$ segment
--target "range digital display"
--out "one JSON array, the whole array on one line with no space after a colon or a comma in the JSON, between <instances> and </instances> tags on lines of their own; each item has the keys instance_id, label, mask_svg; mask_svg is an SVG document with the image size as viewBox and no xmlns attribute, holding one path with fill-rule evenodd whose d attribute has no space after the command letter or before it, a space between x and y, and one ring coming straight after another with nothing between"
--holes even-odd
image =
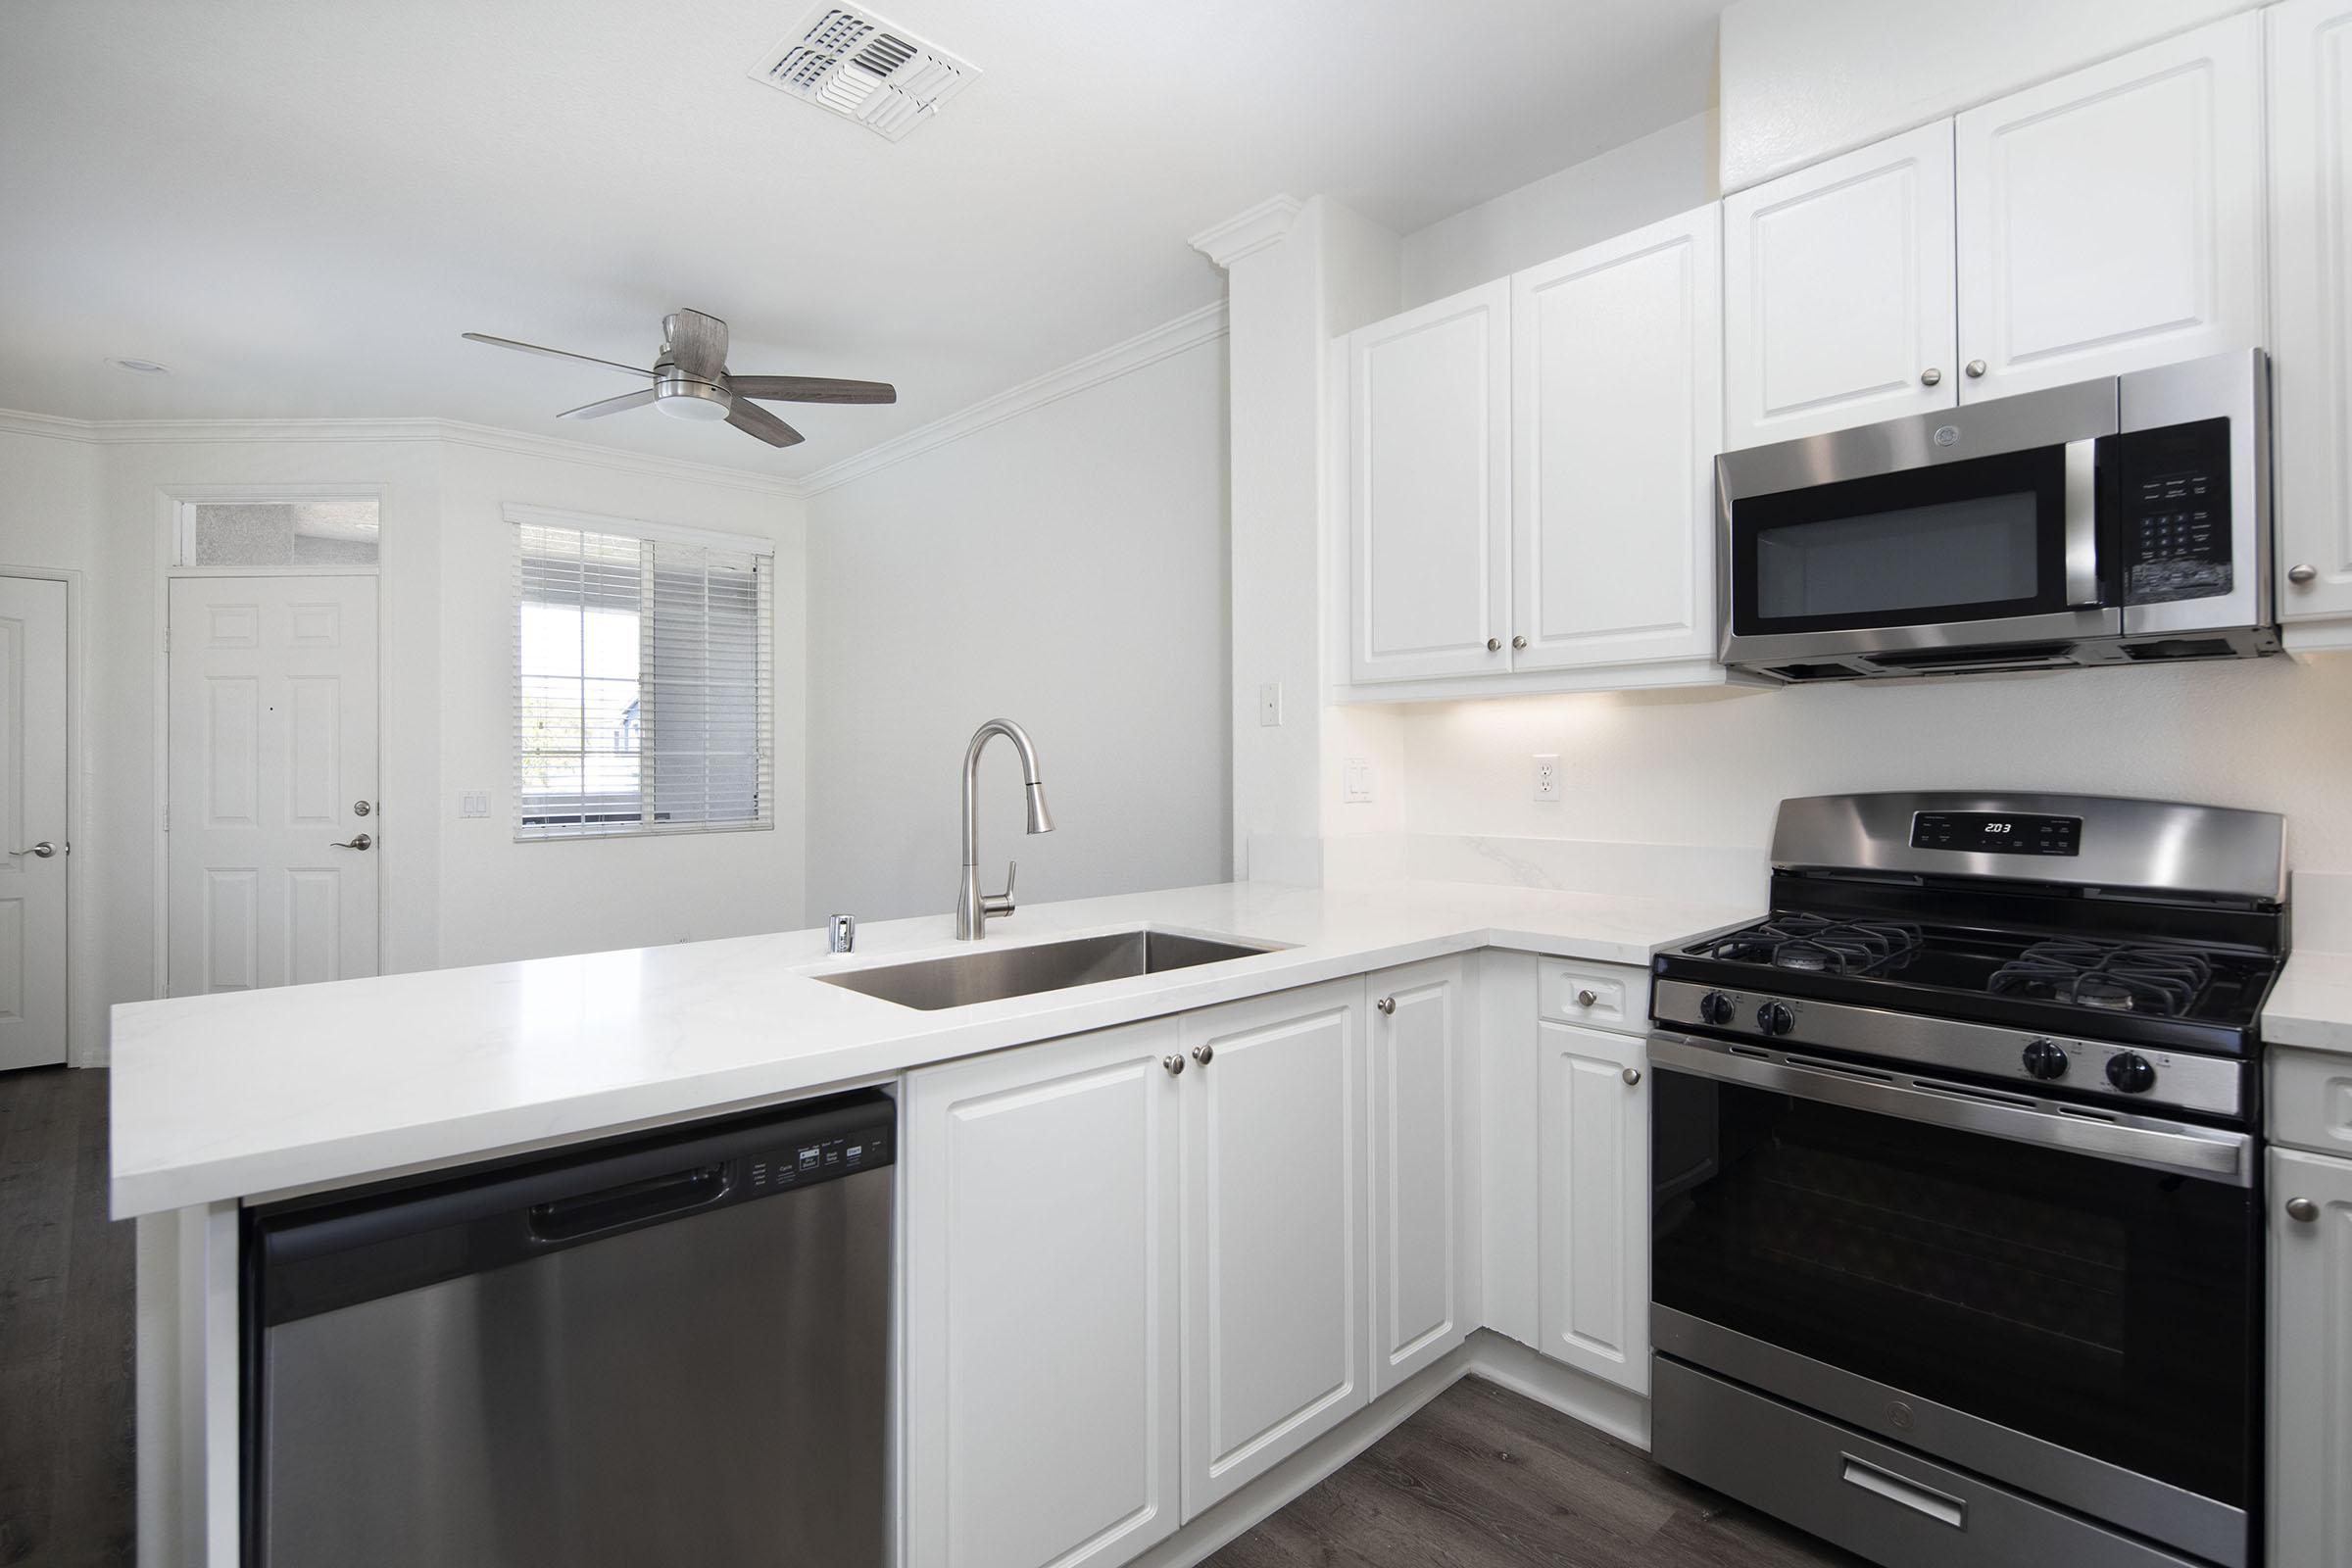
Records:
<instances>
[{"instance_id":1,"label":"range digital display","mask_svg":"<svg viewBox=\"0 0 2352 1568\"><path fill-rule=\"evenodd\" d=\"M1916 812L1910 842L1912 848L1977 853L2073 857L2079 855L2082 818L2067 816L1967 812Z\"/></svg>"}]
</instances>

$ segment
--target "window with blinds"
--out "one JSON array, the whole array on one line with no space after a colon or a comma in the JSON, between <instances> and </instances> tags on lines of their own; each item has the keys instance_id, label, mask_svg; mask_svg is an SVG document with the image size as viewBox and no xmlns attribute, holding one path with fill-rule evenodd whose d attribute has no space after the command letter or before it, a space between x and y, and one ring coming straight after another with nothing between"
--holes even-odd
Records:
<instances>
[{"instance_id":1,"label":"window with blinds","mask_svg":"<svg viewBox=\"0 0 2352 1568\"><path fill-rule=\"evenodd\" d=\"M517 520L515 801L517 838L531 839L772 827L772 558L766 554L533 519Z\"/></svg>"}]
</instances>

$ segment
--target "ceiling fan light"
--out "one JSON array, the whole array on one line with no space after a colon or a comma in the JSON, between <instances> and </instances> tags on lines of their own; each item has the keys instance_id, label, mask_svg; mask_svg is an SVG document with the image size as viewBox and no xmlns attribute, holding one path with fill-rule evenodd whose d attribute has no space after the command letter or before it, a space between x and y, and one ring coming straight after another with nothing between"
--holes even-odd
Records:
<instances>
[{"instance_id":1,"label":"ceiling fan light","mask_svg":"<svg viewBox=\"0 0 2352 1568\"><path fill-rule=\"evenodd\" d=\"M672 417L697 422L711 422L726 419L731 408L732 398L724 388L677 372L673 370L659 378L656 408Z\"/></svg>"}]
</instances>

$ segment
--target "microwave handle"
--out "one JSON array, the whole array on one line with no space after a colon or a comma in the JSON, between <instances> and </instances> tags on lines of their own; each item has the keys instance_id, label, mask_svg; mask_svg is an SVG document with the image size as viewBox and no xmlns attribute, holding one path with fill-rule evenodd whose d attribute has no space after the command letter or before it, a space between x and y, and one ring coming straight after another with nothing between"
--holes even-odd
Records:
<instances>
[{"instance_id":1,"label":"microwave handle","mask_svg":"<svg viewBox=\"0 0 2352 1568\"><path fill-rule=\"evenodd\" d=\"M2099 559L2099 504L2097 440L2084 439L2068 442L2064 448L2064 548L2066 602L2068 608L2099 608L2104 601Z\"/></svg>"}]
</instances>

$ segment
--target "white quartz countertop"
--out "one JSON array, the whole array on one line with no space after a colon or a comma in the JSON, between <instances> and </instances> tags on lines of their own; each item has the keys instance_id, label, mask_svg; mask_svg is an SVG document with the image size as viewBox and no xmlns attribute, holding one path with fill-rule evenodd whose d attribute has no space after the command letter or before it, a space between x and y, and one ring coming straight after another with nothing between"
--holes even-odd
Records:
<instances>
[{"instance_id":1,"label":"white quartz countertop","mask_svg":"<svg viewBox=\"0 0 2352 1568\"><path fill-rule=\"evenodd\" d=\"M985 1051L1086 1031L1486 946L1634 965L1682 937L1756 917L1753 907L1464 884L1390 884L1369 892L1240 883L1028 906L989 927L991 947L1148 926L1287 945L1246 959L925 1013L816 981L813 974L962 951L947 914L860 926L856 956L832 957L818 929L118 1006L113 1012L112 1203L117 1218L196 1204L330 1186L791 1097Z\"/></svg>"},{"instance_id":2,"label":"white quartz countertop","mask_svg":"<svg viewBox=\"0 0 2352 1568\"><path fill-rule=\"evenodd\" d=\"M2328 952L2297 952L2292 954L2273 988L2262 1016L2261 1030L2264 1043L2352 1054L2352 954Z\"/></svg>"}]
</instances>

